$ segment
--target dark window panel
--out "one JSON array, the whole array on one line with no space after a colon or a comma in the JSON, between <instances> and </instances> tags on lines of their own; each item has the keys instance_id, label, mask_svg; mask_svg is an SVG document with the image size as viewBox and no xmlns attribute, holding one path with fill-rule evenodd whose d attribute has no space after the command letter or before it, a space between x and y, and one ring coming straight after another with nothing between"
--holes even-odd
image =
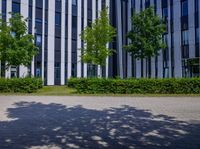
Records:
<instances>
[{"instance_id":1,"label":"dark window panel","mask_svg":"<svg viewBox=\"0 0 200 149\"><path fill-rule=\"evenodd\" d=\"M38 34L42 34L42 22L40 20L36 20L35 25L35 31L34 32Z\"/></svg>"},{"instance_id":2,"label":"dark window panel","mask_svg":"<svg viewBox=\"0 0 200 149\"><path fill-rule=\"evenodd\" d=\"M181 18L181 29L183 30L187 30L188 28L188 16L184 16L182 17Z\"/></svg>"},{"instance_id":3,"label":"dark window panel","mask_svg":"<svg viewBox=\"0 0 200 149\"><path fill-rule=\"evenodd\" d=\"M185 0L181 2L181 12L182 16L188 16L188 2L189 1Z\"/></svg>"},{"instance_id":4,"label":"dark window panel","mask_svg":"<svg viewBox=\"0 0 200 149\"><path fill-rule=\"evenodd\" d=\"M36 8L36 19L40 20L44 19L43 18L43 12L41 8ZM42 22L43 21L41 21L41 22Z\"/></svg>"},{"instance_id":5,"label":"dark window panel","mask_svg":"<svg viewBox=\"0 0 200 149\"><path fill-rule=\"evenodd\" d=\"M61 81L60 79L61 77L61 73L60 62L55 62L55 72L54 70L55 76L55 85L60 85Z\"/></svg>"},{"instance_id":6,"label":"dark window panel","mask_svg":"<svg viewBox=\"0 0 200 149\"><path fill-rule=\"evenodd\" d=\"M77 16L77 6L74 6L73 4L72 9L72 14L73 16Z\"/></svg>"},{"instance_id":7,"label":"dark window panel","mask_svg":"<svg viewBox=\"0 0 200 149\"><path fill-rule=\"evenodd\" d=\"M105 8L106 6L106 1L104 0L102 0L102 8ZM89 0L91 1L93 0Z\"/></svg>"},{"instance_id":8,"label":"dark window panel","mask_svg":"<svg viewBox=\"0 0 200 149\"><path fill-rule=\"evenodd\" d=\"M200 49L199 44L196 44L195 51L195 55L196 57L200 57Z\"/></svg>"},{"instance_id":9,"label":"dark window panel","mask_svg":"<svg viewBox=\"0 0 200 149\"><path fill-rule=\"evenodd\" d=\"M61 8L62 8L61 5L61 0L56 0L55 7L56 12L61 12L62 11Z\"/></svg>"},{"instance_id":10,"label":"dark window panel","mask_svg":"<svg viewBox=\"0 0 200 149\"><path fill-rule=\"evenodd\" d=\"M60 12L56 12L55 15L55 25L57 26L61 26L61 13Z\"/></svg>"},{"instance_id":11,"label":"dark window panel","mask_svg":"<svg viewBox=\"0 0 200 149\"><path fill-rule=\"evenodd\" d=\"M150 0L145 0L145 6L146 8L150 7Z\"/></svg>"},{"instance_id":12,"label":"dark window panel","mask_svg":"<svg viewBox=\"0 0 200 149\"><path fill-rule=\"evenodd\" d=\"M20 13L20 3L16 2L12 2L12 12L15 13Z\"/></svg>"},{"instance_id":13,"label":"dark window panel","mask_svg":"<svg viewBox=\"0 0 200 149\"><path fill-rule=\"evenodd\" d=\"M188 30L184 30L183 32L182 30L182 45L188 45L189 43L189 37L188 33L189 35Z\"/></svg>"},{"instance_id":14,"label":"dark window panel","mask_svg":"<svg viewBox=\"0 0 200 149\"><path fill-rule=\"evenodd\" d=\"M77 0L72 0L72 5L77 6Z\"/></svg>"},{"instance_id":15,"label":"dark window panel","mask_svg":"<svg viewBox=\"0 0 200 149\"><path fill-rule=\"evenodd\" d=\"M55 37L59 37L60 39L61 35L61 27L60 26L56 26L55 29Z\"/></svg>"},{"instance_id":16,"label":"dark window panel","mask_svg":"<svg viewBox=\"0 0 200 149\"><path fill-rule=\"evenodd\" d=\"M77 39L77 17L73 16L72 17L72 39Z\"/></svg>"},{"instance_id":17,"label":"dark window panel","mask_svg":"<svg viewBox=\"0 0 200 149\"><path fill-rule=\"evenodd\" d=\"M189 45L182 45L182 58L189 58Z\"/></svg>"},{"instance_id":18,"label":"dark window panel","mask_svg":"<svg viewBox=\"0 0 200 149\"><path fill-rule=\"evenodd\" d=\"M41 8L43 8L43 0L36 0L36 7Z\"/></svg>"},{"instance_id":19,"label":"dark window panel","mask_svg":"<svg viewBox=\"0 0 200 149\"><path fill-rule=\"evenodd\" d=\"M33 4L33 0L29 0L29 6L32 6Z\"/></svg>"},{"instance_id":20,"label":"dark window panel","mask_svg":"<svg viewBox=\"0 0 200 149\"><path fill-rule=\"evenodd\" d=\"M55 40L55 50L57 51L61 51L61 38L56 37Z\"/></svg>"}]
</instances>

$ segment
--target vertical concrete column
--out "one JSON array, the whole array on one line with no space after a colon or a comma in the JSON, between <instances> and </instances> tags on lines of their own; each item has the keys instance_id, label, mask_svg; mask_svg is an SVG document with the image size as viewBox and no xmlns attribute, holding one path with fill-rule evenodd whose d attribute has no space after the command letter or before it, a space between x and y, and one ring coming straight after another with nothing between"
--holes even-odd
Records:
<instances>
[{"instance_id":1,"label":"vertical concrete column","mask_svg":"<svg viewBox=\"0 0 200 149\"><path fill-rule=\"evenodd\" d=\"M68 0L68 42L67 40L68 44L68 79L72 78L71 77L72 67L72 0Z\"/></svg>"},{"instance_id":2,"label":"vertical concrete column","mask_svg":"<svg viewBox=\"0 0 200 149\"><path fill-rule=\"evenodd\" d=\"M54 85L54 66L55 56L54 58L55 50L55 1L49 1L49 6L48 23L48 58L47 69L48 67L47 72L48 72L47 79L47 85Z\"/></svg>"},{"instance_id":3,"label":"vertical concrete column","mask_svg":"<svg viewBox=\"0 0 200 149\"><path fill-rule=\"evenodd\" d=\"M174 46L175 52L174 50L175 64L175 77L182 77L182 61L181 52L182 54L181 45L181 0L175 0L174 5L174 10L176 10L176 12L174 14Z\"/></svg>"},{"instance_id":4,"label":"vertical concrete column","mask_svg":"<svg viewBox=\"0 0 200 149\"><path fill-rule=\"evenodd\" d=\"M128 78L132 77L132 70L133 72L132 68L133 70L132 65L132 58L131 53L128 53L127 60L127 76ZM131 22L131 0L128 0L128 31L132 30L131 29L131 25L132 27ZM128 44L130 41L129 39Z\"/></svg>"},{"instance_id":5,"label":"vertical concrete column","mask_svg":"<svg viewBox=\"0 0 200 149\"><path fill-rule=\"evenodd\" d=\"M174 75L176 78L181 77L182 77L182 65L181 48L181 0L174 0L174 52L175 62L174 71Z\"/></svg>"},{"instance_id":6,"label":"vertical concrete column","mask_svg":"<svg viewBox=\"0 0 200 149\"><path fill-rule=\"evenodd\" d=\"M160 50L158 58L158 78L162 78L163 76L163 52L164 51ZM161 18L162 16L162 11L161 4L161 0L158 0L157 2L157 6L158 10L157 8L157 13Z\"/></svg>"},{"instance_id":7,"label":"vertical concrete column","mask_svg":"<svg viewBox=\"0 0 200 149\"><path fill-rule=\"evenodd\" d=\"M109 57L106 58L106 63L105 70L106 68L105 73L106 78L108 78L108 74L109 70L108 71L109 67L108 69L109 65ZM110 0L106 0L106 7L108 7L108 17L110 13ZM107 44L107 47L109 47L109 44Z\"/></svg>"},{"instance_id":8,"label":"vertical concrete column","mask_svg":"<svg viewBox=\"0 0 200 149\"><path fill-rule=\"evenodd\" d=\"M66 12L65 13L66 9L66 1L62 0L62 6L61 19L62 23L61 21L61 85L64 85L65 83L65 79L68 79L66 78L65 77L65 68L66 70L65 65L65 35L66 23L65 25L66 21L66 16L65 18Z\"/></svg>"},{"instance_id":9,"label":"vertical concrete column","mask_svg":"<svg viewBox=\"0 0 200 149\"><path fill-rule=\"evenodd\" d=\"M11 13L10 15L9 12L12 12L12 0L7 0L6 3L7 7L6 5L7 8L6 9L7 17L6 19L8 22L11 17Z\"/></svg>"},{"instance_id":10,"label":"vertical concrete column","mask_svg":"<svg viewBox=\"0 0 200 149\"><path fill-rule=\"evenodd\" d=\"M21 1L20 8L21 6L21 13L20 11L21 15L25 18L24 19L28 18L28 12L29 6L28 1ZM19 66L19 77L26 77L28 73L28 68L24 66ZM26 22L27 27L28 26L28 22Z\"/></svg>"},{"instance_id":11,"label":"vertical concrete column","mask_svg":"<svg viewBox=\"0 0 200 149\"><path fill-rule=\"evenodd\" d=\"M138 59L136 61L136 78L140 78L141 76L141 61L142 60ZM135 9L136 13L139 13L140 11L140 5L141 1L135 1L136 8L135 6L136 10Z\"/></svg>"},{"instance_id":12,"label":"vertical concrete column","mask_svg":"<svg viewBox=\"0 0 200 149\"><path fill-rule=\"evenodd\" d=\"M80 38L81 30L81 26L82 22L81 15L82 10L81 1L78 1L78 7L77 12L78 10L77 19L77 77L80 78L81 76L81 36Z\"/></svg>"},{"instance_id":13,"label":"vertical concrete column","mask_svg":"<svg viewBox=\"0 0 200 149\"><path fill-rule=\"evenodd\" d=\"M8 13L11 12L12 12L12 1L10 0L8 0L6 1L7 5L6 11L7 15L6 21L8 22L11 16L12 15ZM11 76L11 68L9 67L5 72L5 76L6 78L10 78Z\"/></svg>"},{"instance_id":14,"label":"vertical concrete column","mask_svg":"<svg viewBox=\"0 0 200 149\"><path fill-rule=\"evenodd\" d=\"M88 27L87 26L87 0L84 0L84 28ZM86 79L87 75L87 65L88 64L84 63L84 76ZM85 45L84 44L84 46L85 46Z\"/></svg>"},{"instance_id":15,"label":"vertical concrete column","mask_svg":"<svg viewBox=\"0 0 200 149\"><path fill-rule=\"evenodd\" d=\"M36 4L36 0L33 0L32 9L32 34L34 37L35 39L35 16ZM35 62L34 56L31 64L31 76L34 77L35 75L35 69L34 60Z\"/></svg>"},{"instance_id":16,"label":"vertical concrete column","mask_svg":"<svg viewBox=\"0 0 200 149\"><path fill-rule=\"evenodd\" d=\"M188 3L188 19L189 19L188 21L189 25L188 23L189 27L189 35L188 33L189 39L189 56L190 58L194 58L195 56L195 5L194 0L189 0Z\"/></svg>"},{"instance_id":17,"label":"vertical concrete column","mask_svg":"<svg viewBox=\"0 0 200 149\"><path fill-rule=\"evenodd\" d=\"M172 72L171 63L171 16L172 18L170 11L171 8L170 1L168 1L168 33L167 37L168 41L168 50L169 54L168 52L169 57L169 61L168 68L169 66L168 72L169 70L168 74L169 72L169 76L171 79L171 73L172 75L171 70Z\"/></svg>"},{"instance_id":18,"label":"vertical concrete column","mask_svg":"<svg viewBox=\"0 0 200 149\"><path fill-rule=\"evenodd\" d=\"M121 12L122 14L121 5L121 1L117 0L119 1L116 1L116 6L115 6L117 9L116 15L117 25L117 47L118 59L118 63L117 67L119 67L118 72L118 73L121 78L125 77L123 75L123 57L122 53L123 55L122 48L122 16Z\"/></svg>"},{"instance_id":19,"label":"vertical concrete column","mask_svg":"<svg viewBox=\"0 0 200 149\"><path fill-rule=\"evenodd\" d=\"M98 0L98 14L99 16L102 8L102 5L100 4L102 4L101 1L102 0ZM98 77L102 77L101 68L100 67L102 66L98 66L98 73L97 71Z\"/></svg>"}]
</instances>

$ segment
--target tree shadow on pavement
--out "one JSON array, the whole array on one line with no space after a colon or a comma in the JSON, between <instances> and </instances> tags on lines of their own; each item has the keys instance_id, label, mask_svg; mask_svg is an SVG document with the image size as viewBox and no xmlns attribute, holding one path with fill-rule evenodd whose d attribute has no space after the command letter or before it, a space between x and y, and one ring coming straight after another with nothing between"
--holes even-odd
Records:
<instances>
[{"instance_id":1,"label":"tree shadow on pavement","mask_svg":"<svg viewBox=\"0 0 200 149\"><path fill-rule=\"evenodd\" d=\"M31 102L21 102L15 103L15 107L7 109L8 117L15 120L9 121L0 121L0 149L23 149L30 148L34 149L39 148L78 149L135 149L145 148L152 149L156 148L189 149L200 149L200 124L192 124L176 120L172 117L164 115L154 115L149 111L141 110L128 106L123 106L119 108L113 108L101 110L86 109L81 106L69 107L59 104L47 104Z\"/></svg>"}]
</instances>

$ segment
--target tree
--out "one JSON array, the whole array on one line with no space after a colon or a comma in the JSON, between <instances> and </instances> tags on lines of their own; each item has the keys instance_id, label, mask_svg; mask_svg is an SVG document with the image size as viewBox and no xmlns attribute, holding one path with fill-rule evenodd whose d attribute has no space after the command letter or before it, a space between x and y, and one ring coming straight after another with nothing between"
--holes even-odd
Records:
<instances>
[{"instance_id":1,"label":"tree","mask_svg":"<svg viewBox=\"0 0 200 149\"><path fill-rule=\"evenodd\" d=\"M19 14L10 14L13 16L8 20L10 21L6 22L1 19L0 20L0 61L6 64L6 69L10 66L19 66L21 65L28 66L32 63L33 56L37 55L38 49L34 44L34 38L32 35L28 34L28 29L26 25L27 20L26 20Z\"/></svg>"},{"instance_id":2,"label":"tree","mask_svg":"<svg viewBox=\"0 0 200 149\"><path fill-rule=\"evenodd\" d=\"M81 33L81 38L84 42L85 43L85 47L82 50L82 58L83 62L92 64L97 65L104 66L106 63L106 58L110 55L112 54L113 50L108 48L107 44L112 41L116 34L116 32L115 28L112 27L109 22L108 12L108 8L104 8L100 13L100 17L95 20L91 25L91 26L86 27L82 34Z\"/></svg>"},{"instance_id":3,"label":"tree","mask_svg":"<svg viewBox=\"0 0 200 149\"><path fill-rule=\"evenodd\" d=\"M130 44L126 46L125 47L126 50L131 53L134 57L138 59L142 59L152 57L158 55L158 54L161 48L162 49L166 48L166 44L164 43L162 39L162 35L166 32L166 26L163 20L158 16L154 13L154 9L151 7L137 14L134 14L132 18L132 28L130 32L128 32L127 36L130 40Z\"/></svg>"}]
</instances>

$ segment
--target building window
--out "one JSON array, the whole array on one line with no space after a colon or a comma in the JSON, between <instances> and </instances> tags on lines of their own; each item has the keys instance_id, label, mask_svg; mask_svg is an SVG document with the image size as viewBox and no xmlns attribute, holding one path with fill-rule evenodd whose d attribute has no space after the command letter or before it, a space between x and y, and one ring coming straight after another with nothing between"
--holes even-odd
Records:
<instances>
[{"instance_id":1,"label":"building window","mask_svg":"<svg viewBox=\"0 0 200 149\"><path fill-rule=\"evenodd\" d=\"M166 45L168 45L168 35L166 34L163 35L163 40Z\"/></svg>"},{"instance_id":2,"label":"building window","mask_svg":"<svg viewBox=\"0 0 200 149\"><path fill-rule=\"evenodd\" d=\"M189 45L182 45L182 58L189 58Z\"/></svg>"},{"instance_id":3,"label":"building window","mask_svg":"<svg viewBox=\"0 0 200 149\"><path fill-rule=\"evenodd\" d=\"M42 42L42 36L40 35L36 35L36 44L37 46L41 46Z\"/></svg>"},{"instance_id":4,"label":"building window","mask_svg":"<svg viewBox=\"0 0 200 149\"><path fill-rule=\"evenodd\" d=\"M6 4L6 0L2 0L2 19L5 20L6 20L6 9L7 5Z\"/></svg>"},{"instance_id":5,"label":"building window","mask_svg":"<svg viewBox=\"0 0 200 149\"><path fill-rule=\"evenodd\" d=\"M72 0L72 5L77 6L77 0Z\"/></svg>"},{"instance_id":6,"label":"building window","mask_svg":"<svg viewBox=\"0 0 200 149\"><path fill-rule=\"evenodd\" d=\"M173 0L170 0L170 5L173 5Z\"/></svg>"},{"instance_id":7,"label":"building window","mask_svg":"<svg viewBox=\"0 0 200 149\"><path fill-rule=\"evenodd\" d=\"M183 1L181 5L182 11L182 16L188 16L188 1L186 0L184 1Z\"/></svg>"},{"instance_id":8,"label":"building window","mask_svg":"<svg viewBox=\"0 0 200 149\"><path fill-rule=\"evenodd\" d=\"M20 13L20 3L13 2L12 5L12 12L15 13Z\"/></svg>"},{"instance_id":9,"label":"building window","mask_svg":"<svg viewBox=\"0 0 200 149\"><path fill-rule=\"evenodd\" d=\"M196 28L196 43L199 43L200 37L200 33L199 28Z\"/></svg>"},{"instance_id":10,"label":"building window","mask_svg":"<svg viewBox=\"0 0 200 149\"><path fill-rule=\"evenodd\" d=\"M173 2L172 3L170 9L170 25L171 33L175 32L174 31L174 22L173 24L174 20L174 15L173 17L174 13Z\"/></svg>"},{"instance_id":11,"label":"building window","mask_svg":"<svg viewBox=\"0 0 200 149\"><path fill-rule=\"evenodd\" d=\"M156 15L157 12L157 0L154 0L154 9Z\"/></svg>"},{"instance_id":12,"label":"building window","mask_svg":"<svg viewBox=\"0 0 200 149\"><path fill-rule=\"evenodd\" d=\"M168 0L162 0L162 7L167 7L168 5Z\"/></svg>"},{"instance_id":13,"label":"building window","mask_svg":"<svg viewBox=\"0 0 200 149\"><path fill-rule=\"evenodd\" d=\"M188 34L188 30L184 30L186 31L182 31L182 45L188 45L189 43Z\"/></svg>"},{"instance_id":14,"label":"building window","mask_svg":"<svg viewBox=\"0 0 200 149\"><path fill-rule=\"evenodd\" d=\"M198 12L199 10L199 0L195 0L195 12Z\"/></svg>"},{"instance_id":15,"label":"building window","mask_svg":"<svg viewBox=\"0 0 200 149\"><path fill-rule=\"evenodd\" d=\"M102 0L102 8L105 8L106 7L106 3L105 0Z\"/></svg>"},{"instance_id":16,"label":"building window","mask_svg":"<svg viewBox=\"0 0 200 149\"><path fill-rule=\"evenodd\" d=\"M55 79L60 79L60 74L61 76L60 69L60 64L61 63L57 62L55 64Z\"/></svg>"},{"instance_id":17,"label":"building window","mask_svg":"<svg viewBox=\"0 0 200 149\"><path fill-rule=\"evenodd\" d=\"M163 17L166 21L168 17L168 8L166 7L167 8L163 8Z\"/></svg>"},{"instance_id":18,"label":"building window","mask_svg":"<svg viewBox=\"0 0 200 149\"><path fill-rule=\"evenodd\" d=\"M55 14L55 25L60 26L61 26L61 13L57 12Z\"/></svg>"},{"instance_id":19,"label":"building window","mask_svg":"<svg viewBox=\"0 0 200 149\"><path fill-rule=\"evenodd\" d=\"M145 0L145 6L147 9L150 5L150 0Z\"/></svg>"},{"instance_id":20,"label":"building window","mask_svg":"<svg viewBox=\"0 0 200 149\"><path fill-rule=\"evenodd\" d=\"M41 8L43 8L43 0L36 0L36 7Z\"/></svg>"},{"instance_id":21,"label":"building window","mask_svg":"<svg viewBox=\"0 0 200 149\"><path fill-rule=\"evenodd\" d=\"M41 68L36 68L36 77L41 77Z\"/></svg>"},{"instance_id":22,"label":"building window","mask_svg":"<svg viewBox=\"0 0 200 149\"><path fill-rule=\"evenodd\" d=\"M72 39L77 39L77 17L73 16L72 17Z\"/></svg>"}]
</instances>

